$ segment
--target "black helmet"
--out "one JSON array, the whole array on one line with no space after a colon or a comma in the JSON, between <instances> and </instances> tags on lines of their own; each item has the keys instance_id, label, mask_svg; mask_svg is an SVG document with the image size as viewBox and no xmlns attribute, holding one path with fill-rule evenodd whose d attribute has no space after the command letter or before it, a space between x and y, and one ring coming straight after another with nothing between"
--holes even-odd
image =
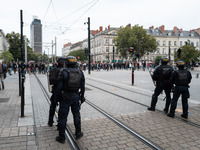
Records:
<instances>
[{"instance_id":1,"label":"black helmet","mask_svg":"<svg viewBox=\"0 0 200 150\"><path fill-rule=\"evenodd\" d=\"M63 63L66 61L66 57L58 57L57 60L58 65L62 65L63 67Z\"/></svg>"},{"instance_id":2,"label":"black helmet","mask_svg":"<svg viewBox=\"0 0 200 150\"><path fill-rule=\"evenodd\" d=\"M178 61L177 64L178 68L184 68L184 64L185 65L184 61Z\"/></svg>"},{"instance_id":3,"label":"black helmet","mask_svg":"<svg viewBox=\"0 0 200 150\"><path fill-rule=\"evenodd\" d=\"M164 57L162 58L161 59L161 64L167 64L169 60L167 59L169 58Z\"/></svg>"},{"instance_id":4,"label":"black helmet","mask_svg":"<svg viewBox=\"0 0 200 150\"><path fill-rule=\"evenodd\" d=\"M77 65L77 59L73 56L67 56L66 59L65 63L66 61L66 65L70 65L73 66Z\"/></svg>"}]
</instances>

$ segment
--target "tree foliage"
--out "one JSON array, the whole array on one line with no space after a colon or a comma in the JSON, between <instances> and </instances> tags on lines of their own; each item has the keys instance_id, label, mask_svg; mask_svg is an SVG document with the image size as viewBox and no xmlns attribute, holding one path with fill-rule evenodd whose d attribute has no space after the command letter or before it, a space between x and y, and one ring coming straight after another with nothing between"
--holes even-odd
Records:
<instances>
[{"instance_id":1,"label":"tree foliage","mask_svg":"<svg viewBox=\"0 0 200 150\"><path fill-rule=\"evenodd\" d=\"M13 56L14 57L13 60L18 61L16 60L21 60L21 35L19 33L11 32L10 34L9 32L6 36L6 38L7 38L10 45L9 51ZM35 53L34 53L33 49L29 46L27 46L27 59L28 61L33 60L37 62L39 61L38 55ZM26 39L27 41L27 45L29 45L29 41L30 40ZM23 46L25 45L25 40L23 41L24 45ZM25 53L23 50L23 55L25 55ZM25 39L25 37L22 38Z\"/></svg>"},{"instance_id":2,"label":"tree foliage","mask_svg":"<svg viewBox=\"0 0 200 150\"><path fill-rule=\"evenodd\" d=\"M161 60L162 56L156 56L155 61L156 65L160 65L159 64Z\"/></svg>"},{"instance_id":3,"label":"tree foliage","mask_svg":"<svg viewBox=\"0 0 200 150\"><path fill-rule=\"evenodd\" d=\"M6 63L8 63L14 59L12 54L7 50L1 54L0 59L1 59Z\"/></svg>"},{"instance_id":4,"label":"tree foliage","mask_svg":"<svg viewBox=\"0 0 200 150\"><path fill-rule=\"evenodd\" d=\"M116 44L117 48L117 52L120 52L121 56L125 58L129 52L130 47L133 47L135 52L138 54L139 46L140 48L140 55L143 56L144 54L151 53L155 51L156 51L157 47L157 43L155 38L150 35L147 35L146 31L142 26L136 25L135 26L131 28L127 26L125 28L121 26L118 32L118 38L117 36L114 40Z\"/></svg>"},{"instance_id":5,"label":"tree foliage","mask_svg":"<svg viewBox=\"0 0 200 150\"><path fill-rule=\"evenodd\" d=\"M83 61L87 60L87 56L86 58L85 53L83 49L81 49L79 50L73 51L68 54L68 56L72 56L76 57L77 60ZM78 58L79 56L79 60Z\"/></svg>"},{"instance_id":6,"label":"tree foliage","mask_svg":"<svg viewBox=\"0 0 200 150\"><path fill-rule=\"evenodd\" d=\"M175 56L175 61L181 60L185 62L187 64L188 64L193 61L199 61L200 57L200 51L196 50L194 46L191 44L189 40L185 43L185 45L181 47L180 46L181 52L181 57L179 58L176 56L178 55L176 51Z\"/></svg>"}]
</instances>

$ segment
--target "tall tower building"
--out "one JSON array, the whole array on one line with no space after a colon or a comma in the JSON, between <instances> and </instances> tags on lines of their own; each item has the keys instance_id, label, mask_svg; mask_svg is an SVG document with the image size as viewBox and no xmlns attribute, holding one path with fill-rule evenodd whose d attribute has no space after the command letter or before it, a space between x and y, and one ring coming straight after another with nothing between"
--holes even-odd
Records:
<instances>
[{"instance_id":1,"label":"tall tower building","mask_svg":"<svg viewBox=\"0 0 200 150\"><path fill-rule=\"evenodd\" d=\"M41 20L37 19L37 17L34 17L32 22L30 26L31 30L31 38L30 36L31 43L31 47L34 51L34 52L42 54L42 27Z\"/></svg>"}]
</instances>

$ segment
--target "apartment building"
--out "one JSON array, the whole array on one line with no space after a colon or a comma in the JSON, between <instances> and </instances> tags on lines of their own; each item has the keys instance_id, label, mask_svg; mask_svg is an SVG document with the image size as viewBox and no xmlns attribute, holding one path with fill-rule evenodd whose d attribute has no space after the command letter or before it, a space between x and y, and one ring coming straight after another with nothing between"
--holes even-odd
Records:
<instances>
[{"instance_id":1,"label":"apartment building","mask_svg":"<svg viewBox=\"0 0 200 150\"><path fill-rule=\"evenodd\" d=\"M162 25L162 26L154 28L154 26L149 27L149 29L146 29L147 34L151 35L151 36L155 37L158 45L157 49L154 53L150 53L143 56L142 56L140 60L153 61L154 61L157 56L168 57L168 59L170 55L170 60L173 61L174 59L174 53L189 40L196 48L196 49L200 50L200 28L191 30L189 31L185 31L182 29L175 26L174 27L174 28L170 30L166 30L164 25ZM90 45L91 58L91 62L113 62L113 56L114 58L114 62L121 62L126 59L122 58L120 54L116 54L116 48L114 44L114 38L117 37L118 28L110 27L109 25L104 31L102 25L101 27L100 25L99 30L91 30L91 36L90 40L91 46ZM88 47L87 43L89 42L85 39L84 41L76 43L72 46L70 47L69 51L73 51L74 50L87 48Z\"/></svg>"}]
</instances>

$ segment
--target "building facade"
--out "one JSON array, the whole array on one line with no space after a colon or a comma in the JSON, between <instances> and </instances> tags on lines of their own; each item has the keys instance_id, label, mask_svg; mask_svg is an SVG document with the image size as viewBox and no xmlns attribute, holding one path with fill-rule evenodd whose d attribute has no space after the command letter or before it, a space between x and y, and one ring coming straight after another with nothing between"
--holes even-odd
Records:
<instances>
[{"instance_id":1,"label":"building facade","mask_svg":"<svg viewBox=\"0 0 200 150\"><path fill-rule=\"evenodd\" d=\"M2 29L0 29L0 55L7 50L9 50L9 44L4 33Z\"/></svg>"},{"instance_id":2,"label":"building facade","mask_svg":"<svg viewBox=\"0 0 200 150\"><path fill-rule=\"evenodd\" d=\"M30 39L31 43L31 47L34 51L35 52L41 54L42 54L42 27L41 20L34 18L34 19L31 24L30 27L31 31L31 35Z\"/></svg>"},{"instance_id":3,"label":"building facade","mask_svg":"<svg viewBox=\"0 0 200 150\"><path fill-rule=\"evenodd\" d=\"M146 29L146 33L156 38L157 44L157 51L156 49L154 53L149 53L143 56L142 56L140 60L142 61L146 60L148 62L154 61L157 56L165 57L170 58L171 62L175 61L174 60L174 56L175 52L189 40L195 47L198 50L200 50L200 28L188 31L184 31L183 29L180 29L175 26L172 30L165 30L165 26L163 24L162 26L155 28L153 26ZM120 52L118 55L116 52L116 48L114 44L114 39L115 37L116 39L119 28L114 28L109 26L103 30L103 26L102 28L100 25L99 30L91 30L90 47L91 62L112 62L116 62L129 61L133 60L128 57L128 59L127 60L121 57ZM83 49L88 47L88 42L89 41L85 40L84 41L73 44L68 50L69 52L72 51L79 49Z\"/></svg>"},{"instance_id":4,"label":"building facade","mask_svg":"<svg viewBox=\"0 0 200 150\"><path fill-rule=\"evenodd\" d=\"M186 31L185 31L182 29L180 29L175 26L173 29L174 30L165 30L165 26L163 25L158 28L153 29L155 28L153 26L148 29L146 29L147 33L156 38L157 44L157 49L154 53L150 53L148 56L146 55L142 57L143 60L152 61L154 61L157 56L160 56L170 58L171 61L173 61L175 52L189 40L198 51L200 48L199 44L200 38L200 34L194 30Z\"/></svg>"}]
</instances>

